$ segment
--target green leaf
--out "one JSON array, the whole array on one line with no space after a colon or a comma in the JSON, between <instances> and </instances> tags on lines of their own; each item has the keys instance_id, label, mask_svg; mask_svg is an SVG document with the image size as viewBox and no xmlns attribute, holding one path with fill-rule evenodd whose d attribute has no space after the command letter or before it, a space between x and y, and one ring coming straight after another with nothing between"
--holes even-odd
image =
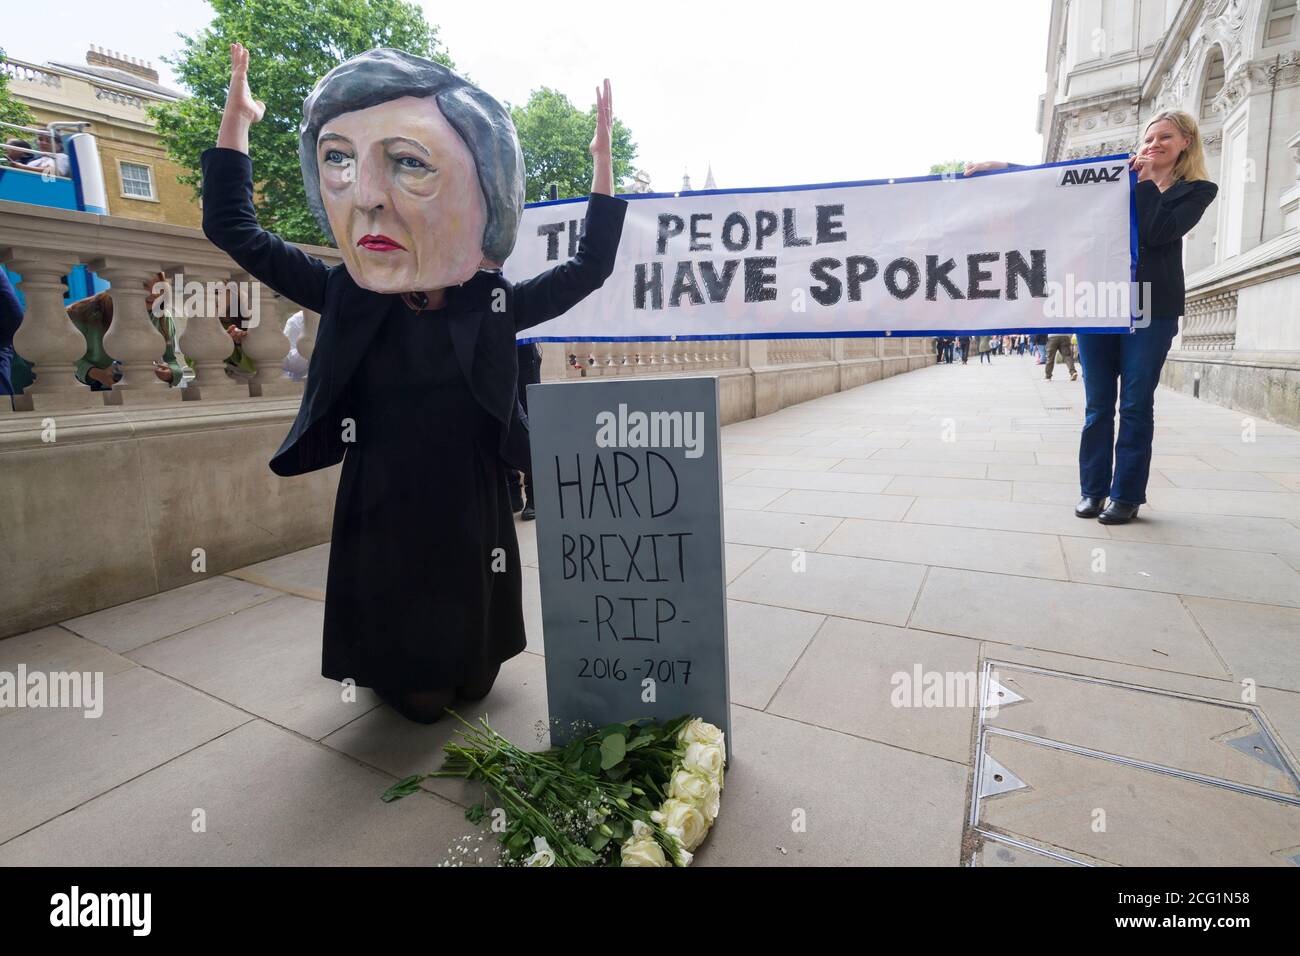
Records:
<instances>
[{"instance_id":1,"label":"green leaf","mask_svg":"<svg viewBox=\"0 0 1300 956\"><path fill-rule=\"evenodd\" d=\"M602 753L601 749L595 746L589 746L584 752L581 760L580 767L581 771L594 776L600 771L602 763Z\"/></svg>"},{"instance_id":2,"label":"green leaf","mask_svg":"<svg viewBox=\"0 0 1300 956\"><path fill-rule=\"evenodd\" d=\"M630 742L627 747L627 751L634 751L654 743L657 739L657 735L653 733L647 733L643 732Z\"/></svg>"},{"instance_id":3,"label":"green leaf","mask_svg":"<svg viewBox=\"0 0 1300 956\"><path fill-rule=\"evenodd\" d=\"M574 843L571 853L574 858L583 863L592 863L596 862L598 858L596 854L586 847Z\"/></svg>"},{"instance_id":4,"label":"green leaf","mask_svg":"<svg viewBox=\"0 0 1300 956\"><path fill-rule=\"evenodd\" d=\"M619 735L626 741L631 733L631 729L626 724L620 723L604 726L595 734L599 739L603 740L613 735Z\"/></svg>"},{"instance_id":5,"label":"green leaf","mask_svg":"<svg viewBox=\"0 0 1300 956\"><path fill-rule=\"evenodd\" d=\"M594 831L589 843L590 849L598 853L610 842L610 837L596 831Z\"/></svg>"},{"instance_id":6,"label":"green leaf","mask_svg":"<svg viewBox=\"0 0 1300 956\"><path fill-rule=\"evenodd\" d=\"M613 733L603 738L600 747L601 760L600 765L601 770L608 770L621 762L626 754L626 738L619 733Z\"/></svg>"},{"instance_id":7,"label":"green leaf","mask_svg":"<svg viewBox=\"0 0 1300 956\"><path fill-rule=\"evenodd\" d=\"M484 807L481 803L470 806L465 812L465 816L469 821L477 824L484 816L486 811Z\"/></svg>"},{"instance_id":8,"label":"green leaf","mask_svg":"<svg viewBox=\"0 0 1300 956\"><path fill-rule=\"evenodd\" d=\"M381 798L383 802L393 802L419 790L419 784L426 776L422 774L414 774L398 782L385 791Z\"/></svg>"}]
</instances>

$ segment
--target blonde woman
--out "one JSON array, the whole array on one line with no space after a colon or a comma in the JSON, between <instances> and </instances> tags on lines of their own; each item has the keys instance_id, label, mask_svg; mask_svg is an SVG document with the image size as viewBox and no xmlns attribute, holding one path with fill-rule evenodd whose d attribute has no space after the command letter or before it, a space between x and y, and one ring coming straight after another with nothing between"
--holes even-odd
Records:
<instances>
[{"instance_id":1,"label":"blonde woman","mask_svg":"<svg viewBox=\"0 0 1300 956\"><path fill-rule=\"evenodd\" d=\"M1186 302L1181 239L1196 225L1217 194L1217 186L1208 179L1201 136L1195 119L1185 111L1169 110L1155 115L1144 129L1140 149L1129 162L1138 179L1135 189L1139 246L1136 278L1144 296L1140 304L1144 317L1129 334L1079 333L1078 344L1086 392L1086 415L1079 448L1081 499L1074 511L1081 518L1096 518L1104 524L1122 524L1134 519L1146 498L1154 425L1154 392ZM1008 165L997 162L968 165L966 174ZM1114 421L1117 400L1120 419L1118 442L1115 437Z\"/></svg>"}]
</instances>

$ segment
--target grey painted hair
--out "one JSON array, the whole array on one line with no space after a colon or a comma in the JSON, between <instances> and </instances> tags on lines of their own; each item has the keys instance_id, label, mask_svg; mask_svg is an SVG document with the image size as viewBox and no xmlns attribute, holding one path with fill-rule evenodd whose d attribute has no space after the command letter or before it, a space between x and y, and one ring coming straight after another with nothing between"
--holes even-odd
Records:
<instances>
[{"instance_id":1,"label":"grey painted hair","mask_svg":"<svg viewBox=\"0 0 1300 956\"><path fill-rule=\"evenodd\" d=\"M523 160L516 130L508 111L500 102L448 68L436 62L395 49L378 48L348 59L321 78L304 101L299 150L308 205L327 235L334 239L321 198L316 144L323 125L335 117L407 96L433 97L445 118L465 143L473 157L486 204L486 221L482 248L487 258L502 264L513 249L524 201Z\"/></svg>"}]
</instances>

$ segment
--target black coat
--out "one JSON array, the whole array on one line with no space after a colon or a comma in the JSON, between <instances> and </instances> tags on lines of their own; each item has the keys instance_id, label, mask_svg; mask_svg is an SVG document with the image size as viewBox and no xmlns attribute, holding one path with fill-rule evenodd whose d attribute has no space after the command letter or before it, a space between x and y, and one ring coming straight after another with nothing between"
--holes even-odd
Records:
<instances>
[{"instance_id":1,"label":"black coat","mask_svg":"<svg viewBox=\"0 0 1300 956\"><path fill-rule=\"evenodd\" d=\"M259 227L253 202L253 171L250 156L234 149L212 148L202 154L204 234L252 276L286 298L321 316L299 413L270 466L276 474L287 477L338 464L344 456L342 403L348 384L386 311L388 295L359 288L342 263L332 268ZM534 278L513 284L498 272L481 271L462 286L447 289L448 300L466 308L449 309L449 329L457 360L477 402L500 424L499 454L509 466L522 470L530 468L526 420L517 401L516 332L561 315L599 287L612 271L626 211L626 201L595 193L589 199L584 232L575 257ZM505 310L493 310L495 290L505 291Z\"/></svg>"},{"instance_id":2,"label":"black coat","mask_svg":"<svg viewBox=\"0 0 1300 956\"><path fill-rule=\"evenodd\" d=\"M1146 283L1150 283L1150 316L1157 319L1178 318L1185 310L1185 290L1183 266L1183 238L1199 221L1218 191L1217 185L1208 181L1178 181L1162 194L1154 182L1148 180L1135 184L1135 197L1139 246L1137 272L1140 303L1145 306L1146 301L1141 292Z\"/></svg>"}]
</instances>

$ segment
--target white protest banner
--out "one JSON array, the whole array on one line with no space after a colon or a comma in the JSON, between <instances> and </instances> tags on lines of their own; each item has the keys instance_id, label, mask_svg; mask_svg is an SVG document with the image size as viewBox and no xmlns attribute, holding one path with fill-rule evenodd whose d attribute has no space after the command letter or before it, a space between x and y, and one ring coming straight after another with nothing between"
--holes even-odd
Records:
<instances>
[{"instance_id":1,"label":"white protest banner","mask_svg":"<svg viewBox=\"0 0 1300 956\"><path fill-rule=\"evenodd\" d=\"M631 195L614 271L602 288L562 316L522 332L519 341L586 341L952 334L1130 328L1138 300L1131 287L1138 248L1128 158L1113 156L964 176L959 174L787 188ZM527 206L505 275L516 280L537 275L575 254L586 208L585 198Z\"/></svg>"}]
</instances>

